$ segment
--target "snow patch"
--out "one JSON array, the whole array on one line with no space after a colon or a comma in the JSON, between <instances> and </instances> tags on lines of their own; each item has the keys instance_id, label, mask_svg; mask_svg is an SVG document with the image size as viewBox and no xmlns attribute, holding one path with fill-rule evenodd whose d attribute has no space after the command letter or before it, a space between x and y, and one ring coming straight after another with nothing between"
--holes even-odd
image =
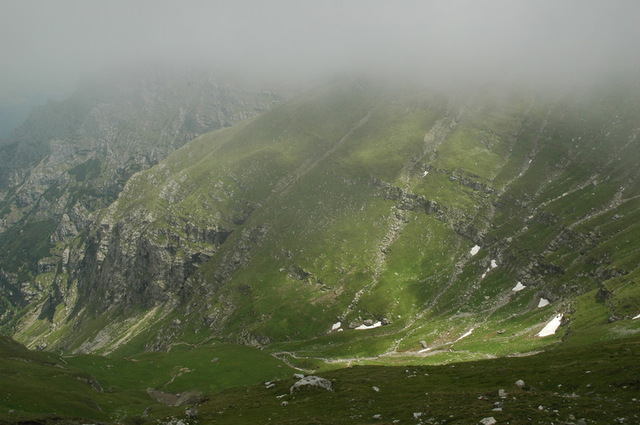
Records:
<instances>
[{"instance_id":1,"label":"snow patch","mask_svg":"<svg viewBox=\"0 0 640 425\"><path fill-rule=\"evenodd\" d=\"M540 298L539 305L538 303L538 308L541 308L546 306L550 304L549 300L548 300L544 298Z\"/></svg>"},{"instance_id":2,"label":"snow patch","mask_svg":"<svg viewBox=\"0 0 640 425\"><path fill-rule=\"evenodd\" d=\"M424 177L428 175L429 171L424 171L422 178L423 177Z\"/></svg>"},{"instance_id":3,"label":"snow patch","mask_svg":"<svg viewBox=\"0 0 640 425\"><path fill-rule=\"evenodd\" d=\"M492 259L491 262L491 269L494 269L498 267L497 261Z\"/></svg>"},{"instance_id":4,"label":"snow patch","mask_svg":"<svg viewBox=\"0 0 640 425\"><path fill-rule=\"evenodd\" d=\"M457 342L471 335L474 330L474 328L471 328L470 330L458 338L455 342Z\"/></svg>"},{"instance_id":5,"label":"snow patch","mask_svg":"<svg viewBox=\"0 0 640 425\"><path fill-rule=\"evenodd\" d=\"M331 330L334 331L338 329L342 326L341 322L339 321L332 325L332 326Z\"/></svg>"},{"instance_id":6,"label":"snow patch","mask_svg":"<svg viewBox=\"0 0 640 425\"><path fill-rule=\"evenodd\" d=\"M425 348L418 351L418 353L423 353L427 352L431 350L431 348L427 347L429 348Z\"/></svg>"},{"instance_id":7,"label":"snow patch","mask_svg":"<svg viewBox=\"0 0 640 425\"><path fill-rule=\"evenodd\" d=\"M376 322L372 325L368 326L363 324L355 328L357 330L364 330L376 328L382 326L382 324L379 320L378 322Z\"/></svg>"},{"instance_id":8,"label":"snow patch","mask_svg":"<svg viewBox=\"0 0 640 425\"><path fill-rule=\"evenodd\" d=\"M562 321L563 315L564 314L560 313L553 318L536 336L543 337L555 334Z\"/></svg>"},{"instance_id":9,"label":"snow patch","mask_svg":"<svg viewBox=\"0 0 640 425\"><path fill-rule=\"evenodd\" d=\"M636 315L636 316L632 318L632 320L639 319L640 319L640 314Z\"/></svg>"},{"instance_id":10,"label":"snow patch","mask_svg":"<svg viewBox=\"0 0 640 425\"><path fill-rule=\"evenodd\" d=\"M478 253L481 248L479 245L476 245L471 249L470 254L471 256L475 256Z\"/></svg>"},{"instance_id":11,"label":"snow patch","mask_svg":"<svg viewBox=\"0 0 640 425\"><path fill-rule=\"evenodd\" d=\"M513 292L518 292L526 288L521 282L517 282L517 283L512 289Z\"/></svg>"}]
</instances>

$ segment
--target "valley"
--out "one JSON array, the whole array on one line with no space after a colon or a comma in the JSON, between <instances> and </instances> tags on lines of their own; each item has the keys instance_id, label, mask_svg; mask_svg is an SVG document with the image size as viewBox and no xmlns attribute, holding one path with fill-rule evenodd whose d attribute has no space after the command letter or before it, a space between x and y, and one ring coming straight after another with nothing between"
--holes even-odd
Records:
<instances>
[{"instance_id":1,"label":"valley","mask_svg":"<svg viewBox=\"0 0 640 425\"><path fill-rule=\"evenodd\" d=\"M121 105L118 97L97 102L54 104L56 115L71 109L81 129L60 133L4 171L1 191L0 322L3 338L2 420L8 423L80 423L85 420L120 423L267 423L422 423L475 423L492 416L500 423L579 423L613 423L615 417L634 424L638 389L640 210L640 95L639 85L611 83L562 91L488 87L456 95L414 85L348 77L331 80L301 93L225 89L212 103L176 88L171 102L154 90L141 94L147 116L104 117L96 127L90 118ZM309 388L289 393L297 374L318 374L334 383L335 392ZM41 398L35 388L57 380L64 389L54 401ZM167 119L170 103L192 105L200 124L191 127L192 111ZM224 121L204 125L203 118L231 110L237 111ZM27 136L15 142L12 153L34 148ZM31 135L37 113L19 131ZM199 416L184 413L193 404Z\"/></svg>"}]
</instances>

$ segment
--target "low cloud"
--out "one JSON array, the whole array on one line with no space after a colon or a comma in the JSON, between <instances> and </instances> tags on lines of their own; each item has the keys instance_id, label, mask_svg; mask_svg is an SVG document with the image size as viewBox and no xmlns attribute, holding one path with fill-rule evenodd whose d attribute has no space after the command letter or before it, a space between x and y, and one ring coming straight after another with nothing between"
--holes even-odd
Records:
<instances>
[{"instance_id":1,"label":"low cloud","mask_svg":"<svg viewBox=\"0 0 640 425\"><path fill-rule=\"evenodd\" d=\"M640 54L636 44L640 37L640 1L539 1L497 0L484 2L470 1L319 1L288 0L268 2L260 1L110 1L60 0L55 2L45 1L3 2L0 6L0 54L3 58L3 77L0 83L0 94L19 96L19 92L52 92L69 90L83 73L148 59L171 63L225 67L256 75L301 80L319 77L329 73L357 71L416 78L442 83L549 80L565 83L586 82L607 73L633 72L640 66Z\"/></svg>"}]
</instances>

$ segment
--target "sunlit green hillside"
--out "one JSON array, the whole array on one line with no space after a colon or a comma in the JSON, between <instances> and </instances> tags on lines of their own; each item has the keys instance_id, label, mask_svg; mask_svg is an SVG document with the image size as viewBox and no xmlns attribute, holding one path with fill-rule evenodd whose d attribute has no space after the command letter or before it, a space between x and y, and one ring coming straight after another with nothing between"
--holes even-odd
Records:
<instances>
[{"instance_id":1,"label":"sunlit green hillside","mask_svg":"<svg viewBox=\"0 0 640 425\"><path fill-rule=\"evenodd\" d=\"M546 94L530 91L482 90L453 99L413 87L380 85L356 80L338 80L242 123L195 139L152 169L133 175L117 200L99 214L91 231L74 241L66 262L58 271L42 274L36 280L63 293L60 302L31 303L17 325L16 338L30 346L45 345L52 350L124 354L166 349L180 342L196 343L211 339L258 346L292 357L341 359L416 356L426 361L465 360L534 351L597 329L601 338L610 339L636 332L640 322L631 319L640 313L638 227L640 150L636 139L640 128L640 105L634 91L605 85L589 91ZM550 332L540 333L555 318L558 323Z\"/></svg>"}]
</instances>

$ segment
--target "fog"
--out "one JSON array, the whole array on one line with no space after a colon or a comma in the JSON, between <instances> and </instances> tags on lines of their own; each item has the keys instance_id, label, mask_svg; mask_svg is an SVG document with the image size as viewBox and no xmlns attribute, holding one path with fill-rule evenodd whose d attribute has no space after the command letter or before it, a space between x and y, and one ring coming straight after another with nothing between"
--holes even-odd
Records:
<instances>
[{"instance_id":1,"label":"fog","mask_svg":"<svg viewBox=\"0 0 640 425\"><path fill-rule=\"evenodd\" d=\"M368 72L446 85L492 82L537 81L561 84L586 83L605 74L636 72L640 64L640 1L603 1L582 0L524 1L511 0L477 1L286 0L278 1L130 1L57 0L53 1L1 1L0 6L0 54L2 66L0 97L3 103L20 103L34 97L58 97L70 93L80 76L88 72L145 60L172 63L223 67L252 75L303 81L338 72Z\"/></svg>"}]
</instances>

